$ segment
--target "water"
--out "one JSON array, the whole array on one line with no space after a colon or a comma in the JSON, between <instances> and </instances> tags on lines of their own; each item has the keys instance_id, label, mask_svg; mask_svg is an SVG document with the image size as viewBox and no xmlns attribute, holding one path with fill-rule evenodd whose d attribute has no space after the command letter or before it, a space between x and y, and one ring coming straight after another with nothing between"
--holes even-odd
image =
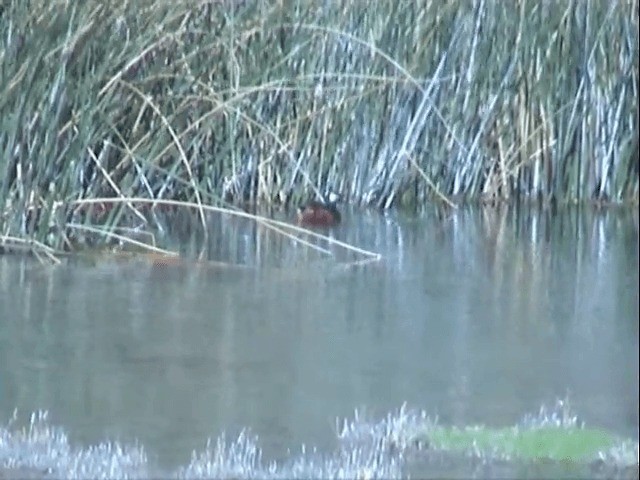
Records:
<instances>
[{"instance_id":1,"label":"water","mask_svg":"<svg viewBox=\"0 0 640 480\"><path fill-rule=\"evenodd\" d=\"M52 266L13 256L0 256L0 420L41 410L50 412L46 425L61 425L70 445L80 448L112 440L124 445L142 445L150 465L165 472L187 467L193 451L203 453L207 440L223 434L234 440L245 429L257 436L264 463L308 457L300 448L326 453L340 449L335 418L352 418L356 407L378 420L404 403L438 417L440 424L509 426L559 398L568 397L582 422L638 441L638 212L629 210L552 212L510 209L477 211L464 209L451 213L428 212L419 218L373 212L345 212L345 223L330 233L334 238L382 254L382 261L355 265L363 256L310 238L334 254L326 257L248 220L213 216L206 242L196 228L182 219L165 228L173 237L168 243L192 259L183 263L116 259L78 260ZM243 266L235 269L194 259L204 240L208 259ZM456 475L455 468L439 474Z\"/></svg>"}]
</instances>

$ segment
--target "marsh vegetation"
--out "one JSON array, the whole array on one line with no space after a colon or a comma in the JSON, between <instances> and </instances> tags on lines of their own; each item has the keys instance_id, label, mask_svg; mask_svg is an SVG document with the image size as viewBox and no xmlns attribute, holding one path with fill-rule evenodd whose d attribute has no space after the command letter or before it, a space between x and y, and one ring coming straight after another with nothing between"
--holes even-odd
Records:
<instances>
[{"instance_id":1,"label":"marsh vegetation","mask_svg":"<svg viewBox=\"0 0 640 480\"><path fill-rule=\"evenodd\" d=\"M231 210L248 205L286 207L332 188L352 203L383 208L398 206L417 210L430 201L452 206L462 202L529 201L558 204L581 202L616 203L638 201L638 1L478 1L270 2L258 0L70 2L9 0L0 7L0 227L4 246L25 242L60 250L75 248L88 233L79 226L99 224L104 233L137 223L143 228L154 223L153 211L168 200L191 204L204 222L204 204Z\"/></svg>"}]
</instances>

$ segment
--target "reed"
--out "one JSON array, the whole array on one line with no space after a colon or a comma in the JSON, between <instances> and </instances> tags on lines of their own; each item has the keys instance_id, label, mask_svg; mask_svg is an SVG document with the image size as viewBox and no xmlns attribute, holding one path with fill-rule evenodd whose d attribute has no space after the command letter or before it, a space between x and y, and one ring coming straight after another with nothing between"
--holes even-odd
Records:
<instances>
[{"instance_id":1,"label":"reed","mask_svg":"<svg viewBox=\"0 0 640 480\"><path fill-rule=\"evenodd\" d=\"M0 186L0 234L30 239L60 249L69 225L92 224L94 217L73 202L100 197L164 199L194 203L204 222L204 206L246 203L287 205L332 187L352 202L388 208L398 204L416 209L430 201L529 200L545 202L638 202L638 0L598 1L501 0L332 2L244 0L174 1L143 0L83 1L6 0L0 7ZM121 200L103 221L109 229L119 226L132 206Z\"/></svg>"}]
</instances>

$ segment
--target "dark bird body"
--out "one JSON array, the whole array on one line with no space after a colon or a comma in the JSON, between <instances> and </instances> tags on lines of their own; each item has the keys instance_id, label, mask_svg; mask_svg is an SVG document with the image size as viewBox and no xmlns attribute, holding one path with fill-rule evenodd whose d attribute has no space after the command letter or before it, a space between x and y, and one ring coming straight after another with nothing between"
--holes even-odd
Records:
<instances>
[{"instance_id":1,"label":"dark bird body","mask_svg":"<svg viewBox=\"0 0 640 480\"><path fill-rule=\"evenodd\" d=\"M341 220L341 216L336 204L340 197L335 194L329 194L329 201L321 201L313 200L298 208L297 216L298 224L304 226L311 226L326 227L339 224Z\"/></svg>"}]
</instances>

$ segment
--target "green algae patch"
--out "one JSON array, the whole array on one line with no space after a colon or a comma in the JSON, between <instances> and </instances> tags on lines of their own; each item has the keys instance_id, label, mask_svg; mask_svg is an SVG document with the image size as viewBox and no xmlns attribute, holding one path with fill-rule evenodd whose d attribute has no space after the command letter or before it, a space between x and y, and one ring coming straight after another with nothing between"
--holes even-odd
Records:
<instances>
[{"instance_id":1,"label":"green algae patch","mask_svg":"<svg viewBox=\"0 0 640 480\"><path fill-rule=\"evenodd\" d=\"M530 429L513 428L495 429L480 427L470 427L462 429L435 427L422 437L426 439L430 448L441 450L454 451L476 452L480 455L499 456L513 459L532 460L548 459L557 461L586 462L596 460L600 452L606 452L620 443L620 439L602 430L594 429L549 427Z\"/></svg>"}]
</instances>

